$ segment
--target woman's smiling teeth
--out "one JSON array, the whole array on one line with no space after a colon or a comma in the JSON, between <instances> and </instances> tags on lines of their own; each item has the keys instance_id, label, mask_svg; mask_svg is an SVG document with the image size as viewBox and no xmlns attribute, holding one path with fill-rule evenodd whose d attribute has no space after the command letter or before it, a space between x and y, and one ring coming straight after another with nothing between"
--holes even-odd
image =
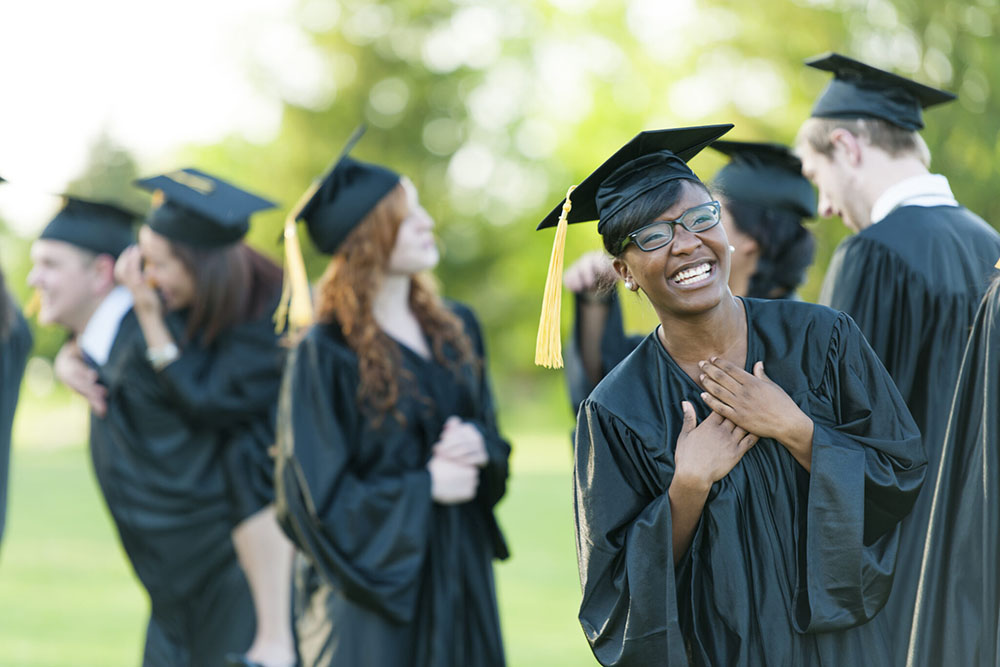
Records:
<instances>
[{"instance_id":1,"label":"woman's smiling teeth","mask_svg":"<svg viewBox=\"0 0 1000 667\"><path fill-rule=\"evenodd\" d=\"M694 284L699 282L706 278L710 272L712 267L709 262L704 262L696 266L682 270L673 275L672 279L676 284L684 286Z\"/></svg>"}]
</instances>

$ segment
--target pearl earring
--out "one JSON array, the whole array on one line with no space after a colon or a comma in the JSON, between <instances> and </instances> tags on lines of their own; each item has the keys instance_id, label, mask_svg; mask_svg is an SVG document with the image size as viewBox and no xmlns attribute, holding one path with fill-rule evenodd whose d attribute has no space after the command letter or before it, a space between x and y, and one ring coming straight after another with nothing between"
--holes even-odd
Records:
<instances>
[{"instance_id":1,"label":"pearl earring","mask_svg":"<svg viewBox=\"0 0 1000 667\"><path fill-rule=\"evenodd\" d=\"M735 252L735 246L731 245L728 246L730 253Z\"/></svg>"},{"instance_id":2,"label":"pearl earring","mask_svg":"<svg viewBox=\"0 0 1000 667\"><path fill-rule=\"evenodd\" d=\"M626 280L625 283L625 287L629 290L634 292L636 288L635 283L630 280Z\"/></svg>"}]
</instances>

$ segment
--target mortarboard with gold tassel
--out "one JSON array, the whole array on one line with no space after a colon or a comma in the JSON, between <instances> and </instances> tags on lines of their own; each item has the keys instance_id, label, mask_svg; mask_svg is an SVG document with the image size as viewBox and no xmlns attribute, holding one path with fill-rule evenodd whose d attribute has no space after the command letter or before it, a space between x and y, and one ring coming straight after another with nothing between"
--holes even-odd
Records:
<instances>
[{"instance_id":1,"label":"mortarboard with gold tassel","mask_svg":"<svg viewBox=\"0 0 1000 667\"><path fill-rule=\"evenodd\" d=\"M575 187L570 189L566 197L541 222L536 229L556 227L536 343L535 364L549 368L562 368L560 313L561 307L561 283L567 225L597 220L599 233L620 212L639 197L672 180L683 179L700 181L686 162L732 128L732 124L715 125L645 131L639 133Z\"/></svg>"},{"instance_id":2,"label":"mortarboard with gold tassel","mask_svg":"<svg viewBox=\"0 0 1000 667\"><path fill-rule=\"evenodd\" d=\"M285 321L292 330L310 325L313 318L309 285L297 235L296 220L304 220L309 234L318 250L327 254L333 254L348 235L367 215L378 202L400 182L400 175L384 167L354 159L349 154L367 129L362 125L354 131L328 170L315 180L286 218L284 231L286 274L282 297L274 317L280 331Z\"/></svg>"}]
</instances>

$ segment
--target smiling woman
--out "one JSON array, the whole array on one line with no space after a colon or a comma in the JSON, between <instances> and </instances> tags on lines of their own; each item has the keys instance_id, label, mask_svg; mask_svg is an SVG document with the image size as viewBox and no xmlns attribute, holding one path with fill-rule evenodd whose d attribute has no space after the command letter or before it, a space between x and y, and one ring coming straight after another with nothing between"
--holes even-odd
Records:
<instances>
[{"instance_id":1,"label":"smiling woman","mask_svg":"<svg viewBox=\"0 0 1000 667\"><path fill-rule=\"evenodd\" d=\"M661 325L600 383L580 409L576 435L575 497L578 553L583 596L579 618L596 657L604 665L892 664L885 617L876 615L889 593L899 537L898 521L910 510L923 480L925 462L917 430L890 378L849 317L802 302L734 298L727 284L730 248L724 227L712 215L711 196L685 162L729 129L728 125L641 133L579 185L573 195L576 222L599 218L598 229L627 288L645 293ZM549 226L562 204L540 226Z\"/></svg>"}]
</instances>

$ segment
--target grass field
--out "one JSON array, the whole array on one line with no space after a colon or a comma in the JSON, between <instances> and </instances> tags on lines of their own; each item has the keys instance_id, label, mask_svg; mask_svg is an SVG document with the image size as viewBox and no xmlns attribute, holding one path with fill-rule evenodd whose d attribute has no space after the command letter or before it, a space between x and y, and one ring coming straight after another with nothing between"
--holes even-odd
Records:
<instances>
[{"instance_id":1,"label":"grass field","mask_svg":"<svg viewBox=\"0 0 1000 667\"><path fill-rule=\"evenodd\" d=\"M87 450L80 443L83 421L79 407L42 405L23 402L16 425L6 532L0 554L0 667L132 667L140 663L142 638L148 603L121 550L92 474ZM566 432L546 436L511 434L515 447L511 485L499 513L514 557L496 567L504 635L509 665L557 667L595 664L575 617L579 596L573 539L569 445Z\"/></svg>"}]
</instances>

